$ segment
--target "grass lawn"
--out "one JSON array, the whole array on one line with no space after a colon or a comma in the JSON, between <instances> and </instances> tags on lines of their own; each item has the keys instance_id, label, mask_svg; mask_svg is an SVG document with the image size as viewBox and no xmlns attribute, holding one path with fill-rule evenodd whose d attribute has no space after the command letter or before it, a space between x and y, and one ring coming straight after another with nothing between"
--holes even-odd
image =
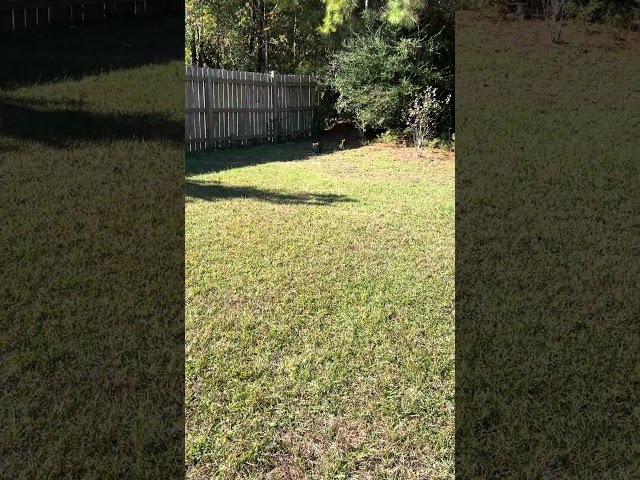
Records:
<instances>
[{"instance_id":1,"label":"grass lawn","mask_svg":"<svg viewBox=\"0 0 640 480\"><path fill-rule=\"evenodd\" d=\"M639 32L624 34L613 29L569 23L563 30L561 45L551 43L546 22L509 20L468 12L459 12L456 18L457 158L456 283L461 292L456 329L456 461L460 478L486 479L551 478L639 478L637 385L640 375L640 325L638 318L638 138L640 103Z\"/></svg>"},{"instance_id":2,"label":"grass lawn","mask_svg":"<svg viewBox=\"0 0 640 480\"><path fill-rule=\"evenodd\" d=\"M308 142L239 149L187 156L186 171L186 458L189 478L297 479L380 478L390 479L453 478L454 464L454 156L435 151L421 162L406 150L376 145L312 155Z\"/></svg>"},{"instance_id":3,"label":"grass lawn","mask_svg":"<svg viewBox=\"0 0 640 480\"><path fill-rule=\"evenodd\" d=\"M0 212L3 219L1 260L5 281L0 283L0 347L3 367L0 378L0 450L2 478L167 478L182 471L183 326L180 321L183 304L183 237L183 68L181 60L132 68L82 72L82 59L76 59L78 68L67 78L9 78L11 62L0 78L0 175L4 181L0 194ZM59 47L61 61L73 59L73 42ZM36 37L38 45L55 44L59 37ZM105 27L103 36L114 37Z\"/></svg>"}]
</instances>

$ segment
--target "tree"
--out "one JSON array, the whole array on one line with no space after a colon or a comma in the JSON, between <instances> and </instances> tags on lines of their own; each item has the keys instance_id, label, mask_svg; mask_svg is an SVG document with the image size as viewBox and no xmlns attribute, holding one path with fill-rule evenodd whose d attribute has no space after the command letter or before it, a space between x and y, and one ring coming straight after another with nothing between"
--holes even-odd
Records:
<instances>
[{"instance_id":1,"label":"tree","mask_svg":"<svg viewBox=\"0 0 640 480\"><path fill-rule=\"evenodd\" d=\"M213 66L251 71L261 71L276 70L288 73L308 73L326 62L329 55L339 44L331 37L323 36L318 29L322 21L323 11L323 0L187 0L186 30L187 34L186 42L188 46L185 57L188 63L207 61Z\"/></svg>"},{"instance_id":2,"label":"tree","mask_svg":"<svg viewBox=\"0 0 640 480\"><path fill-rule=\"evenodd\" d=\"M405 122L404 116L414 97L424 88L433 87L442 95L453 95L454 33L452 0L186 0L185 61L201 65L204 61L216 68L263 72L273 70L283 73L313 74L327 86L324 97L340 107L342 114L357 118L361 125L388 128L400 128Z\"/></svg>"},{"instance_id":3,"label":"tree","mask_svg":"<svg viewBox=\"0 0 640 480\"><path fill-rule=\"evenodd\" d=\"M329 82L339 94L337 108L339 113L353 117L361 128L403 129L406 125L406 115L417 95L429 88L436 90L443 96L452 94L452 69L441 66L440 56L444 53L446 57L454 45L442 35L420 36L409 34L404 29L383 23L373 15L367 13L364 17L367 24L365 31L350 38L334 56L329 73Z\"/></svg>"},{"instance_id":4,"label":"tree","mask_svg":"<svg viewBox=\"0 0 640 480\"><path fill-rule=\"evenodd\" d=\"M354 17L361 17L364 12L384 12L384 16L390 23L410 28L414 26L418 28L423 18L430 22L437 22L443 18L452 19L454 13L455 1L451 0L324 0L326 9L322 29L324 33L335 32L339 26L348 21L353 21Z\"/></svg>"},{"instance_id":5,"label":"tree","mask_svg":"<svg viewBox=\"0 0 640 480\"><path fill-rule=\"evenodd\" d=\"M550 26L551 40L555 43L559 42L559 41L564 20L564 10L565 0L545 0L545 10Z\"/></svg>"}]
</instances>

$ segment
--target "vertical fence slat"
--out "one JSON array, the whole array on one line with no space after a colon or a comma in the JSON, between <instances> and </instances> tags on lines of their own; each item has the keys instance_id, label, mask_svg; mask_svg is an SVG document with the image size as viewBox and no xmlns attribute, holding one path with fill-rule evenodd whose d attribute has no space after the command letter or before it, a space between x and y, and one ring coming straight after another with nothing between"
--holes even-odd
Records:
<instances>
[{"instance_id":1,"label":"vertical fence slat","mask_svg":"<svg viewBox=\"0 0 640 480\"><path fill-rule=\"evenodd\" d=\"M206 110L206 77L207 71L203 69L203 74L205 78L198 83L199 89L199 94L201 98L200 102L202 110L199 115L200 120L201 124L201 133L202 135L201 148L206 148L207 127Z\"/></svg>"},{"instance_id":2,"label":"vertical fence slat","mask_svg":"<svg viewBox=\"0 0 640 480\"><path fill-rule=\"evenodd\" d=\"M206 148L213 148L212 138L213 140L213 127L214 123L213 116L213 100L212 79L210 75L211 72L208 72L205 84L206 93L207 109L207 125Z\"/></svg>"},{"instance_id":3,"label":"vertical fence slat","mask_svg":"<svg viewBox=\"0 0 640 480\"><path fill-rule=\"evenodd\" d=\"M253 111L246 114L247 124L247 136L255 138L257 134L256 125L256 115ZM259 107L255 98L255 85L251 83L247 85L246 96L247 102L246 104L250 109L254 104L258 109ZM256 80L254 73L246 73L246 78L252 82ZM247 144L249 144L251 140L247 139Z\"/></svg>"},{"instance_id":4,"label":"vertical fence slat","mask_svg":"<svg viewBox=\"0 0 640 480\"><path fill-rule=\"evenodd\" d=\"M198 140L197 145L199 149L201 148L202 130L201 112L199 109L195 116L196 123L196 127ZM194 84L194 87L197 104L197 108L200 109L202 105L201 92L200 86L201 82L199 78ZM202 71L199 67L198 69L199 77Z\"/></svg>"},{"instance_id":5,"label":"vertical fence slat","mask_svg":"<svg viewBox=\"0 0 640 480\"><path fill-rule=\"evenodd\" d=\"M234 87L234 92L232 98L236 100L236 106L241 99L242 84L232 83ZM240 136L240 120L241 112L238 111L237 113L234 113L235 121L235 135L236 137ZM237 80L242 79L238 72L233 72L233 79Z\"/></svg>"},{"instance_id":6,"label":"vertical fence slat","mask_svg":"<svg viewBox=\"0 0 640 480\"><path fill-rule=\"evenodd\" d=\"M233 116L231 112L233 96L232 98L232 84L226 81L225 86L225 93L224 98L225 102L225 106L228 110L226 114L225 123L226 131L224 136L226 137L227 141L227 145L231 145L232 127L232 122ZM227 81L231 79L231 71L224 71L224 77Z\"/></svg>"},{"instance_id":7,"label":"vertical fence slat","mask_svg":"<svg viewBox=\"0 0 640 480\"><path fill-rule=\"evenodd\" d=\"M187 88L189 81L188 77L189 75L189 67L185 67L185 146L188 151L190 151L190 143L189 141L190 137L188 129L188 122L189 114L187 110L190 104L188 96L188 88Z\"/></svg>"},{"instance_id":8,"label":"vertical fence slat","mask_svg":"<svg viewBox=\"0 0 640 480\"><path fill-rule=\"evenodd\" d=\"M237 135L237 126L235 108L237 108L238 103L237 90L237 84L231 82L228 84L229 88L229 98L228 96L230 110L229 115L230 116L229 123L230 130L229 132L229 136L231 140L229 144L231 146L235 145L235 138ZM234 80L235 78L235 71L230 71L227 79Z\"/></svg>"},{"instance_id":9,"label":"vertical fence slat","mask_svg":"<svg viewBox=\"0 0 640 480\"><path fill-rule=\"evenodd\" d=\"M220 82L214 81L213 87L214 89L214 108L219 109L220 107ZM216 126L214 131L216 139L222 137L222 126L221 128L222 121L220 112L215 112ZM218 79L220 75L220 70L216 70L215 74L215 78ZM214 148L218 148L219 144L219 140L214 141Z\"/></svg>"}]
</instances>

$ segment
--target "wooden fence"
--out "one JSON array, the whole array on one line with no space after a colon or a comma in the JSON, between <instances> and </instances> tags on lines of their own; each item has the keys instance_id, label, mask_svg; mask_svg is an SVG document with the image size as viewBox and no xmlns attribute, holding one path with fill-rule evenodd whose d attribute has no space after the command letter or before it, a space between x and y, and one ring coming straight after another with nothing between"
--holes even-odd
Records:
<instances>
[{"instance_id":1,"label":"wooden fence","mask_svg":"<svg viewBox=\"0 0 640 480\"><path fill-rule=\"evenodd\" d=\"M202 68L187 66L185 92L185 147L187 151L195 151L207 148L221 148L226 146L252 144L266 142L276 142L282 139L307 137L311 135L315 109L317 105L317 87L311 76L268 74Z\"/></svg>"},{"instance_id":2,"label":"wooden fence","mask_svg":"<svg viewBox=\"0 0 640 480\"><path fill-rule=\"evenodd\" d=\"M101 23L113 18L135 16L150 16L167 13L184 11L184 0L0 0L0 31L15 31L60 26Z\"/></svg>"}]
</instances>

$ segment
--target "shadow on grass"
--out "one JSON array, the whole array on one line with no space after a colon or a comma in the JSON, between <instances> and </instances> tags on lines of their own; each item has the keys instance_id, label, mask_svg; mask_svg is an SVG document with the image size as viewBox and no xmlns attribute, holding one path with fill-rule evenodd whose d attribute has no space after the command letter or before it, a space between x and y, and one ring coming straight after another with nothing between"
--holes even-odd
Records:
<instances>
[{"instance_id":1,"label":"shadow on grass","mask_svg":"<svg viewBox=\"0 0 640 480\"><path fill-rule=\"evenodd\" d=\"M277 204L321 205L328 205L341 202L355 202L356 200L343 195L331 194L324 194L304 192L298 193L291 193L272 190L264 190L253 187L235 186L229 186L218 183L199 183L187 180L186 183L186 194L187 200L195 198L210 201L214 201L223 199L242 198L252 199Z\"/></svg>"},{"instance_id":2,"label":"shadow on grass","mask_svg":"<svg viewBox=\"0 0 640 480\"><path fill-rule=\"evenodd\" d=\"M217 172L274 162L289 162L305 160L313 156L324 155L331 152L324 151L320 154L314 154L312 147L312 140L280 144L272 144L255 146L233 147L225 150L194 153L187 153L185 161L185 176L190 176Z\"/></svg>"},{"instance_id":3,"label":"shadow on grass","mask_svg":"<svg viewBox=\"0 0 640 480\"><path fill-rule=\"evenodd\" d=\"M304 160L314 157L319 157L341 151L356 149L363 146L363 141L370 140L375 137L375 132L362 136L355 126L348 122L339 122L328 130L324 130L310 138L286 141L282 143L272 143L254 146L233 147L216 151L206 151L194 153L187 153L185 161L185 176L189 176L205 174L275 162L287 162ZM312 145L318 141L321 145L321 152L315 153Z\"/></svg>"},{"instance_id":4,"label":"shadow on grass","mask_svg":"<svg viewBox=\"0 0 640 480\"><path fill-rule=\"evenodd\" d=\"M56 147L65 148L79 141L99 142L117 140L165 140L182 145L184 128L182 122L174 121L163 116L155 114L102 114L83 110L81 105L52 103L45 100L31 100L27 102L3 101L0 97L0 131L5 135L26 141L33 141Z\"/></svg>"},{"instance_id":5,"label":"shadow on grass","mask_svg":"<svg viewBox=\"0 0 640 480\"><path fill-rule=\"evenodd\" d=\"M52 31L0 32L0 65L0 89L10 89L34 84L45 83L62 79L76 79L103 71L138 67L150 64L164 63L184 58L184 46L174 40L184 38L184 23L183 15L173 15L166 17L133 18L120 20L117 25L110 24L68 28Z\"/></svg>"},{"instance_id":6,"label":"shadow on grass","mask_svg":"<svg viewBox=\"0 0 640 480\"><path fill-rule=\"evenodd\" d=\"M362 145L350 145L344 148L340 148L335 144L323 141L321 153L313 152L312 144L318 141L317 137L308 139L291 141L285 143L235 147L216 151L205 151L194 153L187 153L185 160L185 176L189 176L220 172L231 169L247 167L275 162L290 162L301 161L316 157L320 157L340 151L358 148Z\"/></svg>"},{"instance_id":7,"label":"shadow on grass","mask_svg":"<svg viewBox=\"0 0 640 480\"><path fill-rule=\"evenodd\" d=\"M334 153L339 151L357 149L363 145L360 135L354 126L345 122L341 122L329 130L325 130L311 138L286 141L276 144L272 143L254 146L231 147L223 150L192 153L187 153L185 161L185 176L189 176L220 172L231 169L248 167L268 163L301 161ZM316 141L321 143L321 150L318 154L314 152L313 145Z\"/></svg>"}]
</instances>

